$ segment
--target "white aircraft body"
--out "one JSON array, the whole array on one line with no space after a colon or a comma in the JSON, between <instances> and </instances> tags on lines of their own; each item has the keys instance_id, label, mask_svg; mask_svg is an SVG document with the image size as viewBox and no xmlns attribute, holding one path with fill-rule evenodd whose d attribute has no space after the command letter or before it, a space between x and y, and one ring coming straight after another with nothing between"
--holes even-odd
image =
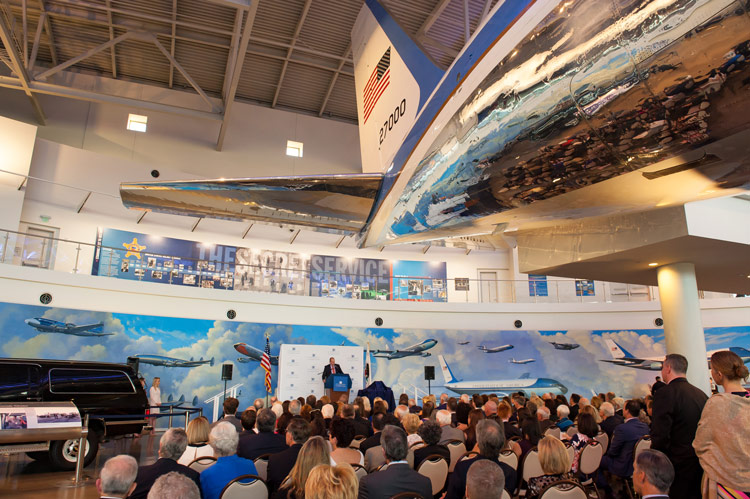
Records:
<instances>
[{"instance_id":1,"label":"white aircraft body","mask_svg":"<svg viewBox=\"0 0 750 499\"><path fill-rule=\"evenodd\" d=\"M536 361L536 359L534 359L528 358L530 359L516 360L514 357L507 362L514 364L520 364L518 365L528 364Z\"/></svg>"},{"instance_id":2,"label":"white aircraft body","mask_svg":"<svg viewBox=\"0 0 750 499\"><path fill-rule=\"evenodd\" d=\"M656 371L660 371L662 367L664 356L638 357L626 350L612 339L605 339L606 343L612 359L600 359L601 361L621 366L644 370ZM707 360L710 368L710 357L717 351L729 350L734 352L741 358L744 363L750 362L750 351L742 347L733 346L728 348L709 351Z\"/></svg>"},{"instance_id":3,"label":"white aircraft body","mask_svg":"<svg viewBox=\"0 0 750 499\"><path fill-rule=\"evenodd\" d=\"M483 345L478 346L477 348L485 353L496 353L501 352L515 348L514 347L514 345L508 344L504 345L495 347L487 347Z\"/></svg>"}]
</instances>

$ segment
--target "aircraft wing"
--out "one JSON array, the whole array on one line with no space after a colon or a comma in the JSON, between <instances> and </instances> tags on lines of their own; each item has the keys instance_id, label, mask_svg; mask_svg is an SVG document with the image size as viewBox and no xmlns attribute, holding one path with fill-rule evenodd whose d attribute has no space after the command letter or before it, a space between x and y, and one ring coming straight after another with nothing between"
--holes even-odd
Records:
<instances>
[{"instance_id":1,"label":"aircraft wing","mask_svg":"<svg viewBox=\"0 0 750 499\"><path fill-rule=\"evenodd\" d=\"M127 208L174 214L235 220L246 220L288 224L313 228L324 231L352 234L360 231L367 220L382 180L382 174L344 174L285 177L177 181L161 182L121 183L120 192L123 203Z\"/></svg>"}]
</instances>

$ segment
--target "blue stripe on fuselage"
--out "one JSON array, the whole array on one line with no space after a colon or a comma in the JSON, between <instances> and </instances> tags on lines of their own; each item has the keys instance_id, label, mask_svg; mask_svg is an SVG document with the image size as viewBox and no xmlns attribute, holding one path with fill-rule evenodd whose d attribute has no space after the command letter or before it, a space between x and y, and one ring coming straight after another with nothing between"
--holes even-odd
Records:
<instances>
[{"instance_id":1,"label":"blue stripe on fuselage","mask_svg":"<svg viewBox=\"0 0 750 499\"><path fill-rule=\"evenodd\" d=\"M536 0L514 0L504 2L459 57L449 69L434 94L425 107L394 157L393 166L386 172L368 220L360 233L365 233L369 228L370 223L379 210L385 199L392 188L411 153L418 143L424 132L440 111L443 105L454 91L461 83L470 69L486 51L521 13ZM368 0L367 4L372 9L372 0Z\"/></svg>"}]
</instances>

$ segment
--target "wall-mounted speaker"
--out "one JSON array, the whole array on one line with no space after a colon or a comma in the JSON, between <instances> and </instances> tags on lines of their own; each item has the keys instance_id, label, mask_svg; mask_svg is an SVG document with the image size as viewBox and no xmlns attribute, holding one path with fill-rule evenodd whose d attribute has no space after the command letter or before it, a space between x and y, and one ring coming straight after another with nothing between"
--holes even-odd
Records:
<instances>
[{"instance_id":1,"label":"wall-mounted speaker","mask_svg":"<svg viewBox=\"0 0 750 499\"><path fill-rule=\"evenodd\" d=\"M383 319L379 317L378 316L375 320L375 323L378 327L383 325Z\"/></svg>"},{"instance_id":2,"label":"wall-mounted speaker","mask_svg":"<svg viewBox=\"0 0 750 499\"><path fill-rule=\"evenodd\" d=\"M150 173L153 178L157 178L161 175L160 174L159 170L154 169L153 171L152 169Z\"/></svg>"},{"instance_id":3,"label":"wall-mounted speaker","mask_svg":"<svg viewBox=\"0 0 750 499\"><path fill-rule=\"evenodd\" d=\"M662 318L656 318L654 321L655 326L659 327L663 326L664 322Z\"/></svg>"},{"instance_id":4,"label":"wall-mounted speaker","mask_svg":"<svg viewBox=\"0 0 750 499\"><path fill-rule=\"evenodd\" d=\"M223 364L222 367L222 380L232 380L233 365L231 364Z\"/></svg>"},{"instance_id":5,"label":"wall-mounted speaker","mask_svg":"<svg viewBox=\"0 0 750 499\"><path fill-rule=\"evenodd\" d=\"M515 320L514 323L515 328L521 328L523 325L522 321L520 320Z\"/></svg>"},{"instance_id":6,"label":"wall-mounted speaker","mask_svg":"<svg viewBox=\"0 0 750 499\"><path fill-rule=\"evenodd\" d=\"M237 315L236 311L232 309L231 309L227 311L227 315L226 313L228 319L235 319Z\"/></svg>"},{"instance_id":7,"label":"wall-mounted speaker","mask_svg":"<svg viewBox=\"0 0 750 499\"><path fill-rule=\"evenodd\" d=\"M425 380L434 380L435 378L435 367L433 366L424 366L425 374Z\"/></svg>"},{"instance_id":8,"label":"wall-mounted speaker","mask_svg":"<svg viewBox=\"0 0 750 499\"><path fill-rule=\"evenodd\" d=\"M44 293L40 295L39 299L42 304L46 305L50 303L52 303L51 302L53 298L51 294L49 293Z\"/></svg>"}]
</instances>

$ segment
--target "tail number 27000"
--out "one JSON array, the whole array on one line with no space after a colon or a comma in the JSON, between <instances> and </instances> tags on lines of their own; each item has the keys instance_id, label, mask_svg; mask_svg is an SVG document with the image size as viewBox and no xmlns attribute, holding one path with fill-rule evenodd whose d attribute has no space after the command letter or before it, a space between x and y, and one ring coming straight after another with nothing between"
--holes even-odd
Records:
<instances>
[{"instance_id":1,"label":"tail number 27000","mask_svg":"<svg viewBox=\"0 0 750 499\"><path fill-rule=\"evenodd\" d=\"M396 124L397 124L400 117L404 116L406 109L406 99L402 99L399 105L393 111L380 129L379 132L379 144L383 145L382 144L386 137L389 131L391 131Z\"/></svg>"}]
</instances>

